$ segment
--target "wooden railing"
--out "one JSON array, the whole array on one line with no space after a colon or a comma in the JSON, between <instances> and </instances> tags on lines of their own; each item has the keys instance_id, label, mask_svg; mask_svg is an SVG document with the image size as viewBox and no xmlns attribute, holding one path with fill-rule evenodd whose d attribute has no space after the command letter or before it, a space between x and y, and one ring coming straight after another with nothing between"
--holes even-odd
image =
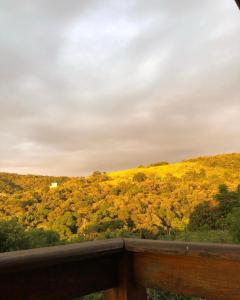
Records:
<instances>
[{"instance_id":1,"label":"wooden railing","mask_svg":"<svg viewBox=\"0 0 240 300\"><path fill-rule=\"evenodd\" d=\"M173 292L178 294L198 296L207 299L240 299L240 246L234 245L192 243L127 239L113 239L45 248L11 252L0 254L0 299L8 300L21 299L71 299L98 291L103 290L105 299L110 300L147 300L146 288L154 288Z\"/></svg>"}]
</instances>

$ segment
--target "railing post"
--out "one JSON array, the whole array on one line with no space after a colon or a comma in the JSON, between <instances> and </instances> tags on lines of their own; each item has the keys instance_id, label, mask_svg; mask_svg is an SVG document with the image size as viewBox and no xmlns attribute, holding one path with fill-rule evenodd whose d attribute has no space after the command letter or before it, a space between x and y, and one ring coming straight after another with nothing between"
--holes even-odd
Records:
<instances>
[{"instance_id":1,"label":"railing post","mask_svg":"<svg viewBox=\"0 0 240 300\"><path fill-rule=\"evenodd\" d=\"M104 294L104 300L147 300L147 296L146 289L136 284L133 277L133 261L132 254L130 253L125 252L119 262L119 285L116 287L105 291Z\"/></svg>"}]
</instances>

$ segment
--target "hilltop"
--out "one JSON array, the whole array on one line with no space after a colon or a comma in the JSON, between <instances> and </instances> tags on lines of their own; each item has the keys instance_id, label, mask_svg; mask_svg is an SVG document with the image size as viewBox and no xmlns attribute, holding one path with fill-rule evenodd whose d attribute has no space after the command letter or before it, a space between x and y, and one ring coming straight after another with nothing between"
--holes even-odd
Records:
<instances>
[{"instance_id":1,"label":"hilltop","mask_svg":"<svg viewBox=\"0 0 240 300\"><path fill-rule=\"evenodd\" d=\"M219 185L224 184L228 186L230 190L235 190L240 183L240 153L235 153L191 159L172 164L161 162L146 166L142 166L132 169L108 173L104 173L97 171L90 176L84 177L63 177L24 175L5 173L0 173L0 219L5 220L14 217L22 224L30 228L50 229L56 231L62 239L72 239L81 237L96 238L106 237L143 232L154 234L164 233L169 234L174 230L183 230L188 226L190 216L198 205L207 201L213 206L217 204L214 196L218 191ZM58 187L50 189L51 182L58 182Z\"/></svg>"}]
</instances>

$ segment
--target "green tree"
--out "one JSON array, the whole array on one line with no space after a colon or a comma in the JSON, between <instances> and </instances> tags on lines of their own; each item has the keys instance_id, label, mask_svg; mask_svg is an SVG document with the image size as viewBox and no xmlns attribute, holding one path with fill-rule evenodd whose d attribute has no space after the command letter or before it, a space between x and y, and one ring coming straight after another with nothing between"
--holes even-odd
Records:
<instances>
[{"instance_id":1,"label":"green tree","mask_svg":"<svg viewBox=\"0 0 240 300\"><path fill-rule=\"evenodd\" d=\"M32 248L43 247L58 244L60 241L59 236L56 232L48 230L49 231L43 231L45 230L34 228L36 229L28 229L24 226L18 223L16 219L4 221L0 221L0 252L12 251Z\"/></svg>"},{"instance_id":2,"label":"green tree","mask_svg":"<svg viewBox=\"0 0 240 300\"><path fill-rule=\"evenodd\" d=\"M188 230L192 231L203 230L217 229L219 226L220 216L219 211L217 207L211 207L210 208L209 203L205 202L203 203L198 205L190 216L188 227Z\"/></svg>"},{"instance_id":3,"label":"green tree","mask_svg":"<svg viewBox=\"0 0 240 300\"><path fill-rule=\"evenodd\" d=\"M218 194L215 195L215 199L218 200L219 204L219 209L222 216L225 217L229 214L234 207L239 207L240 205L240 194L239 185L236 190L237 191L229 191L228 187L224 184L223 184L219 186L219 190Z\"/></svg>"},{"instance_id":4,"label":"green tree","mask_svg":"<svg viewBox=\"0 0 240 300\"><path fill-rule=\"evenodd\" d=\"M231 235L232 235L233 241L239 243L240 241L240 208L234 208L231 213L229 213L227 217L226 222L228 226L228 229Z\"/></svg>"},{"instance_id":5,"label":"green tree","mask_svg":"<svg viewBox=\"0 0 240 300\"><path fill-rule=\"evenodd\" d=\"M29 239L25 231L25 230L24 226L20 224L15 220L10 220L8 221L1 221L0 224L0 251L2 252L26 249L30 247Z\"/></svg>"},{"instance_id":6,"label":"green tree","mask_svg":"<svg viewBox=\"0 0 240 300\"><path fill-rule=\"evenodd\" d=\"M142 182L146 180L147 178L146 174L142 172L137 172L139 173L134 174L133 179L133 181L140 182Z\"/></svg>"},{"instance_id":7,"label":"green tree","mask_svg":"<svg viewBox=\"0 0 240 300\"><path fill-rule=\"evenodd\" d=\"M29 240L29 244L30 244L29 248L34 248L43 247L47 246L54 245L58 244L60 242L60 238L58 233L50 230L44 231L43 229L39 229L35 228L33 229L26 232L28 233L26 233Z\"/></svg>"}]
</instances>

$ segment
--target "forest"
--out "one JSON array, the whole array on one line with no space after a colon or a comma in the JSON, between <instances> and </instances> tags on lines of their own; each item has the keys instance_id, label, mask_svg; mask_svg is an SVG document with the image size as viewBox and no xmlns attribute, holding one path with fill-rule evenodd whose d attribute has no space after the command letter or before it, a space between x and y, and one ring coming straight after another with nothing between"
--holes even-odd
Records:
<instances>
[{"instance_id":1,"label":"forest","mask_svg":"<svg viewBox=\"0 0 240 300\"><path fill-rule=\"evenodd\" d=\"M156 239L234 243L240 243L240 153L195 158L172 164L165 162L157 162L147 166L140 166L132 169L108 173L97 171L86 177L59 177L0 173L0 252L40 247L60 244L115 237L130 237ZM174 296L166 296L150 291L153 299L182 299ZM95 295L93 299L101 299L101 295Z\"/></svg>"}]
</instances>

